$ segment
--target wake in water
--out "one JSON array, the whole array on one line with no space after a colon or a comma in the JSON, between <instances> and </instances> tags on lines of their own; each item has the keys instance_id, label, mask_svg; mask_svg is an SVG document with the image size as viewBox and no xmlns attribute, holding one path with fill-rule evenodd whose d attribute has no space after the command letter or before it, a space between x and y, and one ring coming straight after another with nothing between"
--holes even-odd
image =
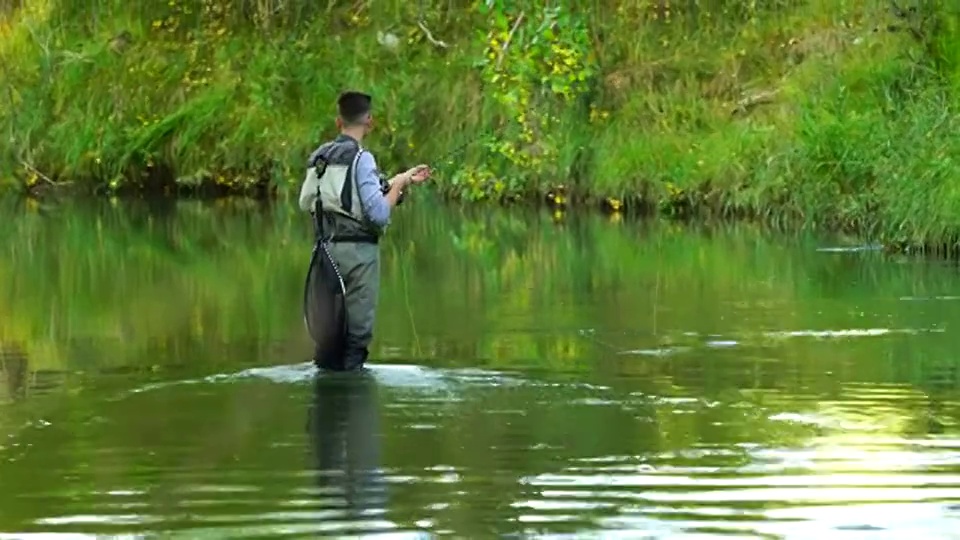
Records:
<instances>
[{"instance_id":1,"label":"wake in water","mask_svg":"<svg viewBox=\"0 0 960 540\"><path fill-rule=\"evenodd\" d=\"M378 384L387 388L406 389L413 389L429 393L452 393L459 386L500 386L512 384L519 384L524 381L516 377L493 371L478 369L452 369L442 370L413 365L391 364L367 364L364 371L375 379ZM312 382L319 377L348 377L354 374L330 373L319 372L311 362L293 364L251 368L232 373L214 374L198 378L147 384L121 393L115 400L122 399L131 395L182 385L215 384L222 384L249 381L267 381L279 384L304 385Z\"/></svg>"}]
</instances>

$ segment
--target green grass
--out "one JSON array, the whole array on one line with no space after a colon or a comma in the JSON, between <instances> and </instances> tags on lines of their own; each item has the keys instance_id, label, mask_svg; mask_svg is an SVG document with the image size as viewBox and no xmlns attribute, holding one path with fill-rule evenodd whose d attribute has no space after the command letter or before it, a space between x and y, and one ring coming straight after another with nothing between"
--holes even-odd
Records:
<instances>
[{"instance_id":1,"label":"green grass","mask_svg":"<svg viewBox=\"0 0 960 540\"><path fill-rule=\"evenodd\" d=\"M466 200L548 198L555 204L587 203L655 210L672 215L738 215L778 222L855 230L887 242L942 248L956 244L960 211L955 116L960 86L960 30L956 8L922 1L906 20L891 14L890 1L785 0L749 3L722 0L637 2L632 7L599 1L567 1L549 31L539 24L544 9L537 2L494 3L492 13L482 13L466 2L335 2L216 0L138 4L109 0L48 0L0 15L0 74L8 90L0 98L0 131L11 143L0 148L0 168L16 173L0 186L37 190L62 182L91 191L294 191L309 151L332 133L333 102L343 88L362 88L374 93L379 128L369 142L387 172L435 159L468 140L478 142L438 167L436 186L442 195ZM764 94L774 98L735 114L738 104ZM396 50L378 43L378 34L398 37ZM909 29L922 28L919 40Z\"/></svg>"}]
</instances>

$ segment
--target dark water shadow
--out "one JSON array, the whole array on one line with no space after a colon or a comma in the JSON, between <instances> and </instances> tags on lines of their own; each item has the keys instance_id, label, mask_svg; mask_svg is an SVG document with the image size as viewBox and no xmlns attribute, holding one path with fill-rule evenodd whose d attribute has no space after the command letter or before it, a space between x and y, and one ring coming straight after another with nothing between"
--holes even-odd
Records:
<instances>
[{"instance_id":1,"label":"dark water shadow","mask_svg":"<svg viewBox=\"0 0 960 540\"><path fill-rule=\"evenodd\" d=\"M381 467L381 435L379 423L379 399L377 381L368 371L335 375L319 374L314 378L312 399L308 414L307 425L314 462L318 491L325 501L320 505L323 510L342 510L339 516L331 520L333 525L355 525L371 518L382 517L388 504L387 483ZM371 532L367 526L363 532Z\"/></svg>"}]
</instances>

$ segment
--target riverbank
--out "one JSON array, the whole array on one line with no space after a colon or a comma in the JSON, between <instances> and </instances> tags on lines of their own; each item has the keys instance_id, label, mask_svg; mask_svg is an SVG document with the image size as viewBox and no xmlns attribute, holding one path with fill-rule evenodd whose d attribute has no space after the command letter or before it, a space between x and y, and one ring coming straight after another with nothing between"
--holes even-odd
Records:
<instances>
[{"instance_id":1,"label":"riverbank","mask_svg":"<svg viewBox=\"0 0 960 540\"><path fill-rule=\"evenodd\" d=\"M39 191L70 182L70 189L100 192L252 192L258 195L296 190L308 151L332 133L332 102L345 87L366 88L376 96L378 131L369 142L387 172L424 161L437 166L436 185L443 196L470 201L547 199L554 205L592 204L614 210L656 211L671 215L722 215L854 230L889 244L943 246L960 239L960 193L950 181L960 172L957 162L958 26L952 11L891 13L889 2L785 2L777 11L750 10L733 1L682 12L660 1L653 7L575 7L547 13L534 2L493 3L489 8L451 11L448 4L385 2L318 9L305 2L245 4L207 0L197 8L177 1L140 6L53 0L6 13L0 27L0 76L10 82L0 110L0 130L11 142L0 151L0 167L16 172L6 187ZM466 142L466 150L439 164L435 160ZM331 59L347 59L339 69Z\"/></svg>"}]
</instances>

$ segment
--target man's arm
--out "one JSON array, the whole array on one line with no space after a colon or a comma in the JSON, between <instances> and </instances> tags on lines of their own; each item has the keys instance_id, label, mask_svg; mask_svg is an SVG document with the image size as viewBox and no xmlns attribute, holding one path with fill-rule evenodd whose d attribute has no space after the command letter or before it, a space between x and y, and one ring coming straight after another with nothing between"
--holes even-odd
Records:
<instances>
[{"instance_id":1,"label":"man's arm","mask_svg":"<svg viewBox=\"0 0 960 540\"><path fill-rule=\"evenodd\" d=\"M409 182L409 175L402 173L395 176L389 180L390 188L386 194L382 194L379 176L375 160L371 153L364 151L358 160L356 174L359 196L365 214L370 221L380 226L385 226L389 223L391 210L396 206L401 192Z\"/></svg>"}]
</instances>

